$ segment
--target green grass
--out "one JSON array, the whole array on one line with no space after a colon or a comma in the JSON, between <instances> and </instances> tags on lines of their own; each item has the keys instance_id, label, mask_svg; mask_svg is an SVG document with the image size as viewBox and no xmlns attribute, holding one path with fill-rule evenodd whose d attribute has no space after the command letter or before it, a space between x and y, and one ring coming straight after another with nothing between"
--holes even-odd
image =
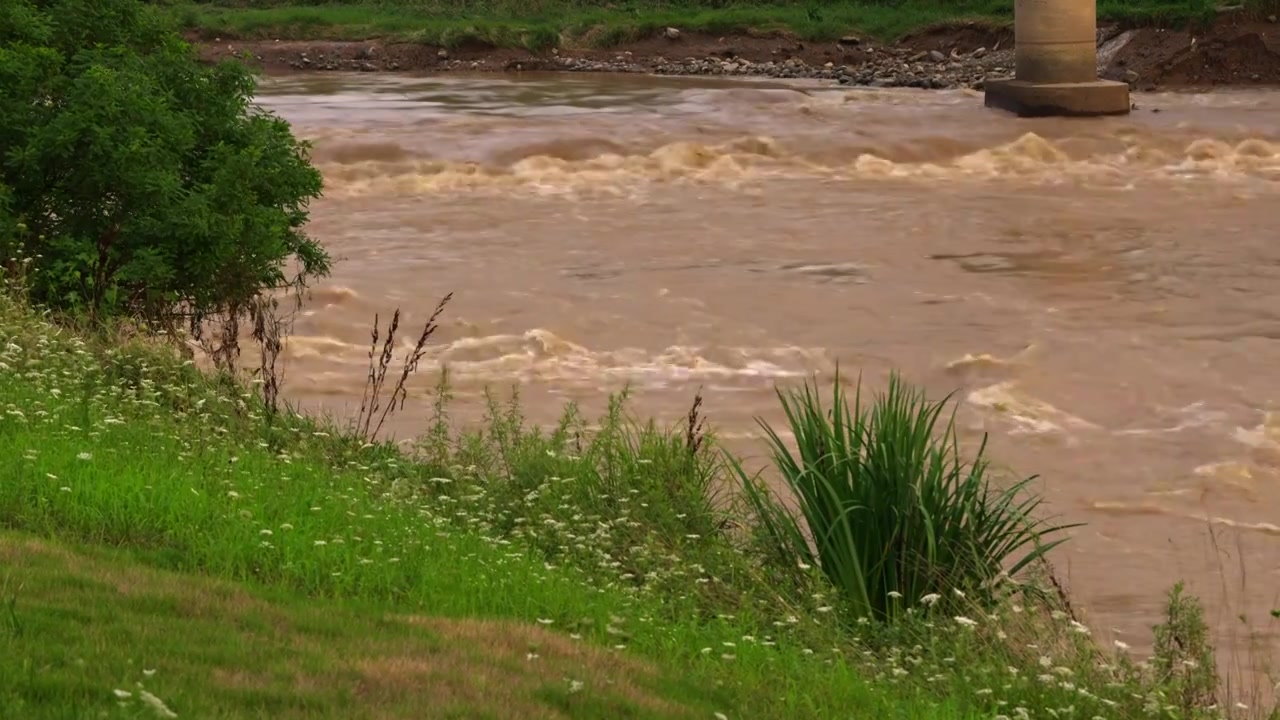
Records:
<instances>
[{"instance_id":1,"label":"green grass","mask_svg":"<svg viewBox=\"0 0 1280 720\"><path fill-rule=\"evenodd\" d=\"M538 50L557 46L606 47L653 35L672 25L685 31L719 34L782 31L806 40L831 40L852 33L887 41L914 31L944 23L973 20L1003 25L1012 22L1013 3L1009 0L901 0L897 2L736 2L729 0L670 2L556 2L532 0L401 2L302 3L266 1L246 6L239 3L176 3L168 7L185 27L223 38L353 40L379 38L452 46L473 43ZM1098 21L1138 25L1179 26L1213 20L1216 0L1099 0ZM1250 0L1250 6L1275 6L1275 0Z\"/></svg>"},{"instance_id":2,"label":"green grass","mask_svg":"<svg viewBox=\"0 0 1280 720\"><path fill-rule=\"evenodd\" d=\"M684 31L717 34L780 31L808 40L832 40L854 31L878 38L892 38L914 29L956 19L1009 19L1000 2L974 2L954 7L934 3L904 10L884 5L837 3L816 10L802 6L739 6L717 9L692 6L626 11L596 7L569 7L525 15L486 10L471 13L427 10L395 5L343 5L285 6L238 9L212 6L180 6L178 17L184 26L218 36L246 39L318 39L353 40L377 37L453 47L469 43L537 50L553 47L607 48L658 34L667 27L678 27Z\"/></svg>"},{"instance_id":3,"label":"green grass","mask_svg":"<svg viewBox=\"0 0 1280 720\"><path fill-rule=\"evenodd\" d=\"M1204 709L1214 692L1177 661L1145 665L1098 648L1083 624L1042 593L1010 594L996 607L951 601L945 613L924 598L900 598L908 609L892 625L856 620L820 571L778 565L728 505L708 496L734 479L694 412L687 427L668 428L632 421L617 397L604 417L588 424L570 408L557 428L526 427L517 400L493 404L481 428L453 429L448 419L447 385L442 382L434 424L413 449L366 440L338 425L265 409L248 386L200 372L157 343L77 333L0 294L0 491L0 706L31 718L140 717L138 681L181 717L400 717L450 717L433 698L457 698L458 716L481 717L876 717L922 720L1062 715L1070 706L1078 717L1217 717ZM1185 597L1158 634L1166 646L1203 660L1204 635ZM491 712L475 682L504 689ZM134 693L118 706L116 689Z\"/></svg>"},{"instance_id":4,"label":"green grass","mask_svg":"<svg viewBox=\"0 0 1280 720\"><path fill-rule=\"evenodd\" d=\"M725 705L716 694L636 657L567 637L534 624L391 613L370 604L323 601L201 577L157 570L126 551L77 547L3 531L0 542L0 697L7 717L137 717L148 713L144 690L180 717L364 718L505 717L511 707L524 717L708 717Z\"/></svg>"}]
</instances>

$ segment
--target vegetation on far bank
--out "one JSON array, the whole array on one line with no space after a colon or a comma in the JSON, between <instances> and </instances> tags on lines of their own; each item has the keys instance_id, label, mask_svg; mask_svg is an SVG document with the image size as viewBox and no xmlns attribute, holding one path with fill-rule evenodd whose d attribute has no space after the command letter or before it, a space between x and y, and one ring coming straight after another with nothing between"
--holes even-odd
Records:
<instances>
[{"instance_id":1,"label":"vegetation on far bank","mask_svg":"<svg viewBox=\"0 0 1280 720\"><path fill-rule=\"evenodd\" d=\"M700 0L642 2L494 0L478 3L459 0L316 3L268 0L247 6L239 2L171 0L170 10L186 28L211 38L254 40L357 40L378 38L452 47L470 44L537 50L553 48L605 48L659 35L669 26L688 32L722 35L782 32L810 41L834 40L852 34L887 43L911 32L949 23L972 21L1004 26L1013 22L1012 0L901 0L893 3L870 0L838 0L827 2ZM1211 22L1216 14L1217 0L1098 0L1098 21L1133 26L1181 27ZM1244 5L1264 15L1280 5L1279 0L1248 0Z\"/></svg>"},{"instance_id":2,"label":"vegetation on far bank","mask_svg":"<svg viewBox=\"0 0 1280 720\"><path fill-rule=\"evenodd\" d=\"M569 406L555 428L529 427L516 397L491 399L484 424L458 428L451 422L447 372L438 378L433 421L420 439L405 445L378 437L385 419L399 409L448 296L406 347L398 313L373 332L367 390L357 418L347 422L301 416L282 402L277 362L288 330L275 298L304 290L328 269L328 255L303 229L322 182L286 123L251 106L254 78L234 60L205 67L160 15L136 0L0 0L0 458L0 707L19 717L420 717L426 707L442 716L719 717L1055 718L1213 718L1257 712L1222 696L1199 605L1175 586L1148 661L1100 641L1053 581L1049 564L1061 527L1045 524L1027 484L994 477L982 454L964 455L942 419L944 408L896 380L888 392L822 405L815 389L783 394L790 424L773 432L774 468L801 502L799 514L718 445L696 398L684 425L668 429L629 416L625 393L594 421ZM205 374L189 356L188 338L201 342L218 369ZM238 343L251 335L257 373L240 371Z\"/></svg>"}]
</instances>

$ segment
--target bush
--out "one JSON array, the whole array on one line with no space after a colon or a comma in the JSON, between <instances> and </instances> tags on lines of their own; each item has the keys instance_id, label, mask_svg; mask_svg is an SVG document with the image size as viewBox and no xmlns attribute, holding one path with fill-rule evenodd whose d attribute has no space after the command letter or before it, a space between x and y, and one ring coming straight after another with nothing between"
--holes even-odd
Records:
<instances>
[{"instance_id":1,"label":"bush","mask_svg":"<svg viewBox=\"0 0 1280 720\"><path fill-rule=\"evenodd\" d=\"M800 452L795 457L778 434L763 421L777 470L798 501L805 524L779 504L757 478L748 475L736 461L732 462L772 554L790 568L819 566L859 618L891 619L922 600L946 604L958 596L975 602L991 592L1003 573L1015 573L1061 542L1042 543L1043 536L1069 526L1048 527L1031 515L1040 502L1035 496L1020 497L1031 477L1001 491L990 488L984 442L971 463L962 462L952 419L939 436L934 433L946 400L930 404L920 392L906 387L895 374L886 391L868 408L863 407L859 388L852 411L836 379L831 412L825 411L815 389L778 393Z\"/></svg>"},{"instance_id":2,"label":"bush","mask_svg":"<svg viewBox=\"0 0 1280 720\"><path fill-rule=\"evenodd\" d=\"M26 232L8 239L0 232L6 259L21 253L36 260L28 283L35 300L56 309L86 312L95 317L131 312L152 319L172 319L174 311L194 319L241 308L264 289L303 285L328 271L329 259L320 246L303 233L308 201L321 193L321 178L285 121L249 108L256 83L250 71L237 61L208 66L151 8L135 0L0 0L0 187L9 186L10 231L16 221ZM291 260L297 260L294 272L284 270Z\"/></svg>"}]
</instances>

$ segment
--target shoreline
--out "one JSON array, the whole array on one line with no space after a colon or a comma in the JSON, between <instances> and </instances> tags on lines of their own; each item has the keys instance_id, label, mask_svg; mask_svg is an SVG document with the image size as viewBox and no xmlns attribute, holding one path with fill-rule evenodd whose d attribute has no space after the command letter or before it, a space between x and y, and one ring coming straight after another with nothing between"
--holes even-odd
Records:
<instances>
[{"instance_id":1,"label":"shoreline","mask_svg":"<svg viewBox=\"0 0 1280 720\"><path fill-rule=\"evenodd\" d=\"M850 34L835 41L806 41L783 31L718 35L672 29L656 35L605 49L555 48L542 52L474 43L448 48L439 45L372 38L367 40L271 40L207 37L192 31L187 36L206 62L250 54L249 63L270 75L324 71L417 73L557 71L825 80L853 87L943 89L981 89L986 78L1012 75L1014 35L1010 27L971 21L933 27L887 43ZM1124 29L1116 25L1098 28L1099 78L1128 82L1135 91L1241 88L1280 88L1280 24L1226 13L1208 29L1197 32L1154 28Z\"/></svg>"}]
</instances>

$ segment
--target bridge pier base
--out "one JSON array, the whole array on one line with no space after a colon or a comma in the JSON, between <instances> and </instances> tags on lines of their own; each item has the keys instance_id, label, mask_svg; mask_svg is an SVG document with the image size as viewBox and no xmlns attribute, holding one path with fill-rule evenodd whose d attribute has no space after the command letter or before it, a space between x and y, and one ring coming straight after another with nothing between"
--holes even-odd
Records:
<instances>
[{"instance_id":1,"label":"bridge pier base","mask_svg":"<svg viewBox=\"0 0 1280 720\"><path fill-rule=\"evenodd\" d=\"M995 79L984 82L985 106L1009 111L1023 117L1124 115L1131 111L1128 84L1098 79L1097 73L1096 28L1096 0L1015 0L1015 77L1011 79Z\"/></svg>"}]
</instances>

